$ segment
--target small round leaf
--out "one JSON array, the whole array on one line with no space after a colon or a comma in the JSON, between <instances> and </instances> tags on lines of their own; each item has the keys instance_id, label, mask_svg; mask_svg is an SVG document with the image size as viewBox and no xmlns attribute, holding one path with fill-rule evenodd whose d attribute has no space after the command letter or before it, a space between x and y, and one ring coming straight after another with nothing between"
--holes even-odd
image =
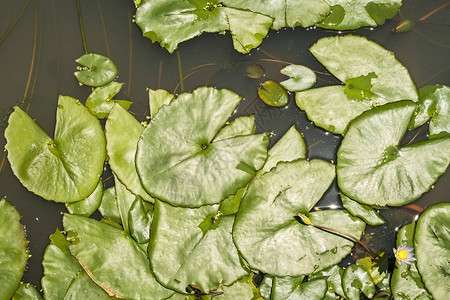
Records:
<instances>
[{"instance_id":1,"label":"small round leaf","mask_svg":"<svg viewBox=\"0 0 450 300\"><path fill-rule=\"evenodd\" d=\"M117 75L117 68L113 61L107 57L99 54L93 53L88 53L90 54L85 54L75 60L79 64L85 68L80 68L81 70L74 72L74 74L79 82L85 85L90 86L96 87L103 86L111 82Z\"/></svg>"}]
</instances>

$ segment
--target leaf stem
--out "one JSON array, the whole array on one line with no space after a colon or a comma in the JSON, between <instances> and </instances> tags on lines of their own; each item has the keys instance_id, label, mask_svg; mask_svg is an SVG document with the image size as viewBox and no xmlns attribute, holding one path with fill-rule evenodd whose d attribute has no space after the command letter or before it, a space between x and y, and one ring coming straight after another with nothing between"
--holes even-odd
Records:
<instances>
[{"instance_id":1,"label":"leaf stem","mask_svg":"<svg viewBox=\"0 0 450 300\"><path fill-rule=\"evenodd\" d=\"M444 8L449 5L450 5L450 2L446 2L448 3L445 3L439 7L435 9L429 13L419 19L418 22L424 21L425 20L429 17L436 13L440 10Z\"/></svg>"},{"instance_id":2,"label":"leaf stem","mask_svg":"<svg viewBox=\"0 0 450 300\"><path fill-rule=\"evenodd\" d=\"M1 44L10 32L15 26L21 18L23 15L25 10L29 4L31 0L27 0L22 8L22 9L19 13L16 18L10 26L6 31L0 38L0 44Z\"/></svg>"},{"instance_id":3,"label":"leaf stem","mask_svg":"<svg viewBox=\"0 0 450 300\"><path fill-rule=\"evenodd\" d=\"M83 24L81 8L79 0L76 0L77 10L79 22L81 36L84 50L85 54L88 54L88 52L86 44L84 29Z\"/></svg>"},{"instance_id":4,"label":"leaf stem","mask_svg":"<svg viewBox=\"0 0 450 300\"><path fill-rule=\"evenodd\" d=\"M331 228L319 225L312 223L310 219L304 214L300 213L297 214L301 220L304 225L312 226L316 228L320 229L341 235L347 237L362 246L372 258L375 258L376 256L363 242L356 237L350 234Z\"/></svg>"},{"instance_id":5,"label":"leaf stem","mask_svg":"<svg viewBox=\"0 0 450 300\"><path fill-rule=\"evenodd\" d=\"M177 51L177 57L178 65L179 77L180 83L179 81L180 87L180 91L183 92L184 92L184 81L183 76L182 65L180 53L181 52Z\"/></svg>"}]
</instances>

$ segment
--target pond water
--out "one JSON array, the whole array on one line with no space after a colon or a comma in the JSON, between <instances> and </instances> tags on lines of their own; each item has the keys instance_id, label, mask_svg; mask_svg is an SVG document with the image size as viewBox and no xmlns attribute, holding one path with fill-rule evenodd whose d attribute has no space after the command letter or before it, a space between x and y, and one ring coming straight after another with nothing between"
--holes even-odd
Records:
<instances>
[{"instance_id":1,"label":"pond water","mask_svg":"<svg viewBox=\"0 0 450 300\"><path fill-rule=\"evenodd\" d=\"M319 158L329 161L336 161L336 152L342 138L316 127L295 104L294 95L290 95L290 103L284 108L270 108L257 98L257 87L266 80L282 81L285 77L279 72L286 62L305 65L317 71L327 72L309 52L308 48L321 37L348 33L315 29L283 29L277 32L271 31L259 48L244 56L233 50L231 35L206 34L181 44L172 55L143 36L140 30L132 21L135 8L131 0L79 0L87 51L108 55L116 64L119 71L118 81L126 83L116 98L134 102L130 109L141 122L148 113L148 98L146 88L163 88L175 93L192 90L202 85L231 89L244 97L234 116L255 114L257 132L272 131L271 144L277 141L293 124L303 133L308 149L308 158ZM84 101L90 93L89 87L80 87L72 73L77 66L74 60L84 53L79 24L77 1L37 0L2 0L0 4L0 104L1 130L0 146L4 147L6 142L3 136L8 114L15 105L22 106L48 133L53 134L58 94L69 95ZM405 2L400 14L380 27L361 29L350 33L365 36L391 50L408 69L418 88L431 84L450 84L450 36L449 31L450 5L416 24L413 31L402 33L390 32L403 17L418 20L445 2L436 0L410 0ZM43 252L49 241L48 237L58 228L62 231L61 212L67 212L64 205L46 201L26 190L12 173L7 160L0 174L0 196L5 196L19 211L26 229L31 256L23 281L33 283L39 290L42 273L41 263ZM395 242L395 230L413 219L421 210L432 204L450 200L450 176L448 170L428 193L408 207L380 210L388 224L376 227L368 227L364 239L375 249L385 248L390 254ZM322 209L340 207L338 187L335 182L317 206ZM261 79L252 79L246 76L247 65L258 64L266 71ZM332 76L319 74L317 87L340 83ZM426 130L421 130L415 140L426 139ZM104 175L105 187L112 186L113 180ZM410 141L418 131L409 133L405 140ZM8 34L4 35L14 23L15 25ZM184 80L180 85L180 71Z\"/></svg>"}]
</instances>

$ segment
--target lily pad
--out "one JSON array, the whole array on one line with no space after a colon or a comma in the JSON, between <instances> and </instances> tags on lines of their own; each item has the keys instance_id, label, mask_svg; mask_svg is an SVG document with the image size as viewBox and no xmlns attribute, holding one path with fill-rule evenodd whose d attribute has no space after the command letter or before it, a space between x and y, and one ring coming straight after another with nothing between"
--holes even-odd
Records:
<instances>
[{"instance_id":1,"label":"lily pad","mask_svg":"<svg viewBox=\"0 0 450 300\"><path fill-rule=\"evenodd\" d=\"M119 223L121 223L120 213L118 208L115 187L111 187L105 190L104 190L101 203L98 209L101 214L104 218L113 220Z\"/></svg>"},{"instance_id":2,"label":"lily pad","mask_svg":"<svg viewBox=\"0 0 450 300\"><path fill-rule=\"evenodd\" d=\"M315 25L318 27L329 29L342 30L351 30L366 26L375 27L384 24L386 19L391 19L396 15L402 5L402 0L360 0L356 1L342 0L325 0L331 7L331 13L321 22Z\"/></svg>"},{"instance_id":3,"label":"lily pad","mask_svg":"<svg viewBox=\"0 0 450 300\"><path fill-rule=\"evenodd\" d=\"M272 18L264 15L247 10L236 9L231 6L227 7L217 0L210 1L204 0L163 0L151 1L147 0L142 2L136 11L136 23L141 29L144 35L154 42L158 42L171 53L177 48L179 43L188 40L197 36L204 32L223 32L230 29L233 38L235 49L243 53L247 53L252 49L260 45L272 24Z\"/></svg>"},{"instance_id":4,"label":"lily pad","mask_svg":"<svg viewBox=\"0 0 450 300\"><path fill-rule=\"evenodd\" d=\"M102 180L99 180L97 186L93 192L85 199L77 202L67 203L65 204L68 211L72 214L77 214L82 215L88 217L94 213L97 210L101 203L103 194L103 185Z\"/></svg>"},{"instance_id":5,"label":"lily pad","mask_svg":"<svg viewBox=\"0 0 450 300\"><path fill-rule=\"evenodd\" d=\"M328 292L334 294L332 295L337 294L342 297L346 297L344 291L342 287L342 278L344 271L344 269L338 265L334 265L334 266L313 274L309 276L309 280L314 279L325 277L327 281L328 287Z\"/></svg>"},{"instance_id":6,"label":"lily pad","mask_svg":"<svg viewBox=\"0 0 450 300\"><path fill-rule=\"evenodd\" d=\"M44 271L44 275L42 278L41 282L45 299L63 299L72 281L82 269L82 268L78 262L70 253L68 248L69 242L67 242L63 234L57 229L50 237L51 243L46 247L42 263Z\"/></svg>"},{"instance_id":7,"label":"lily pad","mask_svg":"<svg viewBox=\"0 0 450 300\"><path fill-rule=\"evenodd\" d=\"M204 206L195 209L176 207L167 204L156 200L154 208L154 217L152 222L149 249L149 257L152 268L158 280L165 286L183 294L189 285L193 285L199 287L206 292L217 289L220 285L229 285L246 275L247 271L242 268L238 252L233 242L231 234L234 216L222 216L217 212L218 206Z\"/></svg>"},{"instance_id":8,"label":"lily pad","mask_svg":"<svg viewBox=\"0 0 450 300\"><path fill-rule=\"evenodd\" d=\"M295 291L300 288L304 278L304 275L299 277L274 277L271 292L271 299L278 299L282 300L286 299L297 294Z\"/></svg>"},{"instance_id":9,"label":"lily pad","mask_svg":"<svg viewBox=\"0 0 450 300\"><path fill-rule=\"evenodd\" d=\"M360 292L362 292L371 300L376 291L375 284L374 284L370 275L365 269L360 266L356 265L351 265L346 268L343 275L342 282L343 288L347 299L352 300L360 300Z\"/></svg>"},{"instance_id":10,"label":"lily pad","mask_svg":"<svg viewBox=\"0 0 450 300\"><path fill-rule=\"evenodd\" d=\"M161 89L153 90L149 89L149 99L150 115L152 119L155 115L163 105L169 105L172 100L174 100L174 95L165 90Z\"/></svg>"},{"instance_id":11,"label":"lily pad","mask_svg":"<svg viewBox=\"0 0 450 300\"><path fill-rule=\"evenodd\" d=\"M281 86L282 86L287 90L293 92L297 92L305 90L311 88L316 82L316 76L314 72L310 68L300 65L289 65L280 70L281 74L291 77L290 79L280 82Z\"/></svg>"},{"instance_id":12,"label":"lily pad","mask_svg":"<svg viewBox=\"0 0 450 300\"><path fill-rule=\"evenodd\" d=\"M136 165L138 174L144 187L150 195L173 205L196 207L207 204L214 204L235 193L240 188L246 185L263 165L267 156L268 138L266 134L240 136L215 142L211 142L238 104L240 97L231 91L204 87L197 89L191 93L182 94L168 106L162 107L150 124L145 129L138 144L136 156Z\"/></svg>"},{"instance_id":13,"label":"lily pad","mask_svg":"<svg viewBox=\"0 0 450 300\"><path fill-rule=\"evenodd\" d=\"M299 26L306 27L311 26L324 19L330 11L329 5L323 0L304 0L300 1L292 0L255 0L251 1L245 0L225 0L221 2L228 6L253 11L274 18L272 29L277 30L283 27L294 27Z\"/></svg>"},{"instance_id":14,"label":"lily pad","mask_svg":"<svg viewBox=\"0 0 450 300\"><path fill-rule=\"evenodd\" d=\"M342 81L345 85L330 86L313 89L296 93L296 101L298 106L307 113L308 118L318 126L338 134L344 133L349 122L363 112L377 106L390 102L408 99L414 101L418 98L416 89L407 70L395 57L392 53L376 43L359 36L349 35L323 38L310 48L311 53L337 78Z\"/></svg>"},{"instance_id":15,"label":"lily pad","mask_svg":"<svg viewBox=\"0 0 450 300\"><path fill-rule=\"evenodd\" d=\"M289 97L285 89L279 83L272 80L269 80L262 83L262 88L258 88L258 94L261 100L268 105L278 107L286 106L289 100Z\"/></svg>"},{"instance_id":16,"label":"lily pad","mask_svg":"<svg viewBox=\"0 0 450 300\"><path fill-rule=\"evenodd\" d=\"M415 249L417 260L417 267L427 290L432 295L434 299L447 299L450 286L450 264L449 260L450 254L450 221L448 217L450 212L450 203L440 203L427 208L420 217L417 223L414 239Z\"/></svg>"},{"instance_id":17,"label":"lily pad","mask_svg":"<svg viewBox=\"0 0 450 300\"><path fill-rule=\"evenodd\" d=\"M8 300L13 296L21 281L29 255L28 248L27 249L28 242L26 239L23 225L20 222L20 215L13 205L12 205L3 198L0 201L0 290L1 292L0 299Z\"/></svg>"},{"instance_id":18,"label":"lily pad","mask_svg":"<svg viewBox=\"0 0 450 300\"><path fill-rule=\"evenodd\" d=\"M88 53L90 54L85 54L75 60L79 64L83 66L79 71L74 72L75 76L79 82L85 85L95 87L103 86L111 82L117 75L117 68L111 59L105 56L99 54L93 53Z\"/></svg>"},{"instance_id":19,"label":"lily pad","mask_svg":"<svg viewBox=\"0 0 450 300\"><path fill-rule=\"evenodd\" d=\"M450 135L450 87L442 85L433 85L424 87L419 90L419 104L416 110L414 117L411 121L409 128L413 129L426 123L430 119L431 119L429 127L430 138L442 137L443 136Z\"/></svg>"},{"instance_id":20,"label":"lily pad","mask_svg":"<svg viewBox=\"0 0 450 300\"><path fill-rule=\"evenodd\" d=\"M137 144L144 128L132 115L119 105L115 105L108 116L105 126L106 144L106 148L109 159L108 162L112 170L118 179L132 192L147 201L154 202L153 198L143 189L136 170L135 158L137 149Z\"/></svg>"},{"instance_id":21,"label":"lily pad","mask_svg":"<svg viewBox=\"0 0 450 300\"><path fill-rule=\"evenodd\" d=\"M131 206L128 213L128 221L130 233L133 238L140 244L146 243L149 241L151 221L152 221L153 205L147 202L145 202L140 198L138 196Z\"/></svg>"},{"instance_id":22,"label":"lily pad","mask_svg":"<svg viewBox=\"0 0 450 300\"><path fill-rule=\"evenodd\" d=\"M445 171L450 162L450 137L425 141L401 147L400 143L406 130L416 106L414 102L408 101L400 101L395 103L390 103L373 109L364 113L352 121L337 153L337 179L340 190L352 199L364 204L383 206L387 205L394 206L400 206L411 202L418 198L430 188Z\"/></svg>"},{"instance_id":23,"label":"lily pad","mask_svg":"<svg viewBox=\"0 0 450 300\"><path fill-rule=\"evenodd\" d=\"M89 96L86 101L86 107L96 116L100 119L107 117L115 103L120 104L126 111L133 102L122 100L112 100L113 97L119 92L123 85L123 83L111 82L109 84L99 87L95 88L93 92Z\"/></svg>"},{"instance_id":24,"label":"lily pad","mask_svg":"<svg viewBox=\"0 0 450 300\"><path fill-rule=\"evenodd\" d=\"M56 116L55 139L50 138L24 111L17 107L14 112L10 115L9 124L5 131L7 142L6 147L13 172L28 190L48 200L52 200L56 202L75 202L87 198L94 190L103 171L103 164L105 160L105 137L99 121L77 100L67 96L60 96Z\"/></svg>"},{"instance_id":25,"label":"lily pad","mask_svg":"<svg viewBox=\"0 0 450 300\"><path fill-rule=\"evenodd\" d=\"M42 300L42 297L39 293L34 286L28 283L21 283L19 287L16 291L11 300Z\"/></svg>"},{"instance_id":26,"label":"lily pad","mask_svg":"<svg viewBox=\"0 0 450 300\"><path fill-rule=\"evenodd\" d=\"M368 224L372 226L382 225L387 222L377 213L375 209L370 206L358 203L358 202L351 199L347 196L341 193L340 196L342 203L343 207L349 211L353 216L358 217L364 220Z\"/></svg>"},{"instance_id":27,"label":"lily pad","mask_svg":"<svg viewBox=\"0 0 450 300\"><path fill-rule=\"evenodd\" d=\"M138 197L129 191L120 181L115 178L115 192L118 210L123 228L127 233L130 233L129 226L129 212L131 207L135 201Z\"/></svg>"},{"instance_id":28,"label":"lily pad","mask_svg":"<svg viewBox=\"0 0 450 300\"><path fill-rule=\"evenodd\" d=\"M327 282L325 278L320 278L305 282L299 285L299 287L294 290L287 298L281 298L279 299L294 300L323 300L327 292Z\"/></svg>"},{"instance_id":29,"label":"lily pad","mask_svg":"<svg viewBox=\"0 0 450 300\"><path fill-rule=\"evenodd\" d=\"M423 284L421 275L418 273L416 262L412 260L411 264L401 263L397 262L392 274L391 284L392 294L395 298L418 299L432 299L431 295L429 295ZM396 243L397 247L405 243L409 247L414 248L414 236L416 224L414 222L404 226L398 231Z\"/></svg>"},{"instance_id":30,"label":"lily pad","mask_svg":"<svg viewBox=\"0 0 450 300\"><path fill-rule=\"evenodd\" d=\"M252 181L243 199L234 224L233 237L238 249L251 268L276 276L290 276L295 277L312 273L337 263L350 252L353 245L351 241L331 233L300 223L296 218L298 213L308 213L320 199L334 179L334 166L324 161L318 160L298 160L293 162L285 163L281 162L269 172ZM352 217L344 211L328 210L309 213L310 220L315 224L333 228L360 237L365 226L364 222Z\"/></svg>"},{"instance_id":31,"label":"lily pad","mask_svg":"<svg viewBox=\"0 0 450 300\"><path fill-rule=\"evenodd\" d=\"M271 292L273 281L273 277L269 275L266 274L263 279L260 285L259 286L259 291L262 298L267 300L271 299Z\"/></svg>"},{"instance_id":32,"label":"lily pad","mask_svg":"<svg viewBox=\"0 0 450 300\"><path fill-rule=\"evenodd\" d=\"M149 262L145 254L128 234L111 226L98 221L81 216L65 214L63 218L64 227L68 234L68 240L72 243L69 246L70 251L77 259L94 282L101 287L111 296L134 299L143 298L161 299L169 297L172 292L163 288L155 279L150 269Z\"/></svg>"},{"instance_id":33,"label":"lily pad","mask_svg":"<svg viewBox=\"0 0 450 300\"><path fill-rule=\"evenodd\" d=\"M84 270L79 272L72 282L63 299L66 300L91 299L94 300L107 300L112 299L103 289L94 283Z\"/></svg>"},{"instance_id":34,"label":"lily pad","mask_svg":"<svg viewBox=\"0 0 450 300\"><path fill-rule=\"evenodd\" d=\"M246 116L238 117L220 130L216 136L214 137L213 142L216 142L222 140L239 136L249 135L254 134L255 126L254 115Z\"/></svg>"}]
</instances>

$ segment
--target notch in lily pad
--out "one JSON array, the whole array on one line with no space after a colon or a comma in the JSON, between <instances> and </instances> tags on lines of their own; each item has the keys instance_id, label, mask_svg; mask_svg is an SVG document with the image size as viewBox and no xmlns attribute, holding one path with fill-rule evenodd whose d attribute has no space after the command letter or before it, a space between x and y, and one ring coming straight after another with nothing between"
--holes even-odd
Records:
<instances>
[{"instance_id":1,"label":"notch in lily pad","mask_svg":"<svg viewBox=\"0 0 450 300\"><path fill-rule=\"evenodd\" d=\"M316 82L316 76L314 72L309 68L305 66L299 65L289 65L279 71L284 75L291 77L290 79L280 82L280 85L289 91L294 92L299 92L311 88Z\"/></svg>"},{"instance_id":2,"label":"notch in lily pad","mask_svg":"<svg viewBox=\"0 0 450 300\"><path fill-rule=\"evenodd\" d=\"M276 107L281 107L287 105L289 100L289 97L285 89L279 83L272 80L268 80L262 83L262 88L258 88L258 94L261 100L268 105Z\"/></svg>"},{"instance_id":3,"label":"notch in lily pad","mask_svg":"<svg viewBox=\"0 0 450 300\"><path fill-rule=\"evenodd\" d=\"M82 55L82 56L75 60L75 61L83 67L77 67L78 71L74 72L75 76L80 83L88 86L97 87L105 85L111 82L117 75L118 70L116 66L112 60L107 57L100 54L92 53Z\"/></svg>"}]
</instances>

